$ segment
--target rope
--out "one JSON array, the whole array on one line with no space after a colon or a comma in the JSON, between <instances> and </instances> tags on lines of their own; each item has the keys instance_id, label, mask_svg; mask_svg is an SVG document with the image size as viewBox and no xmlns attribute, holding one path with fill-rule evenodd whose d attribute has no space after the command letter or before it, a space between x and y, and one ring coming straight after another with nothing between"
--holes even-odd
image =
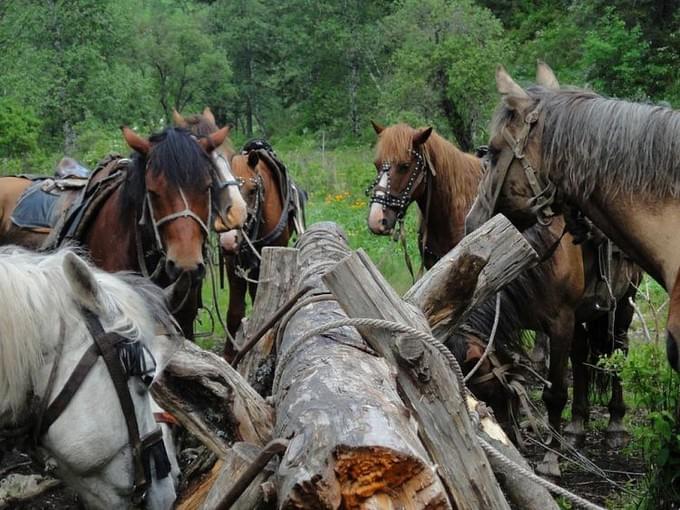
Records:
<instances>
[{"instance_id":1,"label":"rope","mask_svg":"<svg viewBox=\"0 0 680 510\"><path fill-rule=\"evenodd\" d=\"M465 384L463 373L458 362L451 352L440 342L430 334L400 323L381 319L359 318L346 318L331 322L311 330L297 340L295 344L288 350L287 355L304 343L308 339L330 330L345 326L380 328L400 333L407 334L424 342L444 356L459 383L462 396L466 400L470 393ZM480 446L488 454L508 468L518 472L550 491L567 499L580 507L590 510L605 510L604 508L594 504L575 494L544 479L508 458L478 435L477 439ZM479 418L476 412L468 409L466 404L466 409L473 423L478 424ZM277 387L278 377L275 381L274 389ZM286 366L281 364L287 357L283 357L280 366Z\"/></svg>"},{"instance_id":2,"label":"rope","mask_svg":"<svg viewBox=\"0 0 680 510\"><path fill-rule=\"evenodd\" d=\"M500 315L501 294L499 291L496 295L496 300L495 315L494 320L487 345L484 352L475 365L468 373L464 378L464 381L467 383L473 376L483 362L487 357L491 351L492 347L495 337L499 321Z\"/></svg>"}]
</instances>

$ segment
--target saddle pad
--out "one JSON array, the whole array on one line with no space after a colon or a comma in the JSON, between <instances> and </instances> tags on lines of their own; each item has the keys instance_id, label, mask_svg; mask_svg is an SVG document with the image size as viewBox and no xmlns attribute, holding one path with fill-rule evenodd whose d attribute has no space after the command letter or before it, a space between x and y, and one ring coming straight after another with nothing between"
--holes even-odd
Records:
<instances>
[{"instance_id":1,"label":"saddle pad","mask_svg":"<svg viewBox=\"0 0 680 510\"><path fill-rule=\"evenodd\" d=\"M60 194L44 191L44 181L36 181L28 188L22 194L19 199L11 217L12 222L18 227L27 229L46 228L52 228L57 219L57 214L56 205Z\"/></svg>"}]
</instances>

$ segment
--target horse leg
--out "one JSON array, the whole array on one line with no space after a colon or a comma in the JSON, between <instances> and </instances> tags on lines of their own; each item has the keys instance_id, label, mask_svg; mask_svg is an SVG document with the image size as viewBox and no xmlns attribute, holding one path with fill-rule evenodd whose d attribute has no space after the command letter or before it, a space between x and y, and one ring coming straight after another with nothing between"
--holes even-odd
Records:
<instances>
[{"instance_id":1,"label":"horse leg","mask_svg":"<svg viewBox=\"0 0 680 510\"><path fill-rule=\"evenodd\" d=\"M611 384L611 398L608 407L610 415L610 420L607 428L605 432L605 440L608 447L613 450L618 450L627 444L630 436L625 427L623 421L626 410L623 397L623 391L620 378L617 374L613 374ZM631 285L628 292L624 296L617 304L615 316L614 328L615 338L614 349L621 349L627 356L628 348L628 337L627 333L633 318L634 312L634 307L630 304L629 299L635 297L636 289Z\"/></svg>"},{"instance_id":2,"label":"horse leg","mask_svg":"<svg viewBox=\"0 0 680 510\"><path fill-rule=\"evenodd\" d=\"M539 371L539 373L544 373L548 366L549 359L548 352L549 337L544 332L536 331L534 346L529 356L529 357L535 369Z\"/></svg>"},{"instance_id":3,"label":"horse leg","mask_svg":"<svg viewBox=\"0 0 680 510\"><path fill-rule=\"evenodd\" d=\"M232 338L234 338L243 318L245 315L245 301L247 286L247 282L235 274L234 265L227 262L227 274L229 286L229 302L227 314L227 329ZM231 341L227 338L225 345L224 354L226 360L234 357L236 346L231 344Z\"/></svg>"},{"instance_id":4,"label":"horse leg","mask_svg":"<svg viewBox=\"0 0 680 510\"><path fill-rule=\"evenodd\" d=\"M561 423L561 415L568 398L568 386L567 377L568 359L571 349L574 332L575 319L573 310L559 310L555 320L551 321L550 334L550 357L549 380L552 386L544 388L543 397L548 413L549 424L556 433L560 433ZM537 471L545 475L556 477L561 477L557 453L548 452L541 463L537 467ZM554 450L559 449L559 440L554 435L547 446Z\"/></svg>"},{"instance_id":5,"label":"horse leg","mask_svg":"<svg viewBox=\"0 0 680 510\"><path fill-rule=\"evenodd\" d=\"M570 423L565 426L564 432L565 438L570 444L576 448L582 448L585 442L585 427L589 418L589 403L588 396L590 371L585 364L587 360L590 349L588 342L588 334L583 325L576 324L574 334L574 343L571 352L571 357L573 377L573 392L572 415Z\"/></svg>"}]
</instances>

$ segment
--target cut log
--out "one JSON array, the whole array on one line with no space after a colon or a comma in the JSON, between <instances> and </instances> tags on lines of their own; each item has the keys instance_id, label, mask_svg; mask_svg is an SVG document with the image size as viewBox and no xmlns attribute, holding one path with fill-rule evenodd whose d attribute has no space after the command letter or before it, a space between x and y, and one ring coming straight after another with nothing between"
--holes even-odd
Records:
<instances>
[{"instance_id":1,"label":"cut log","mask_svg":"<svg viewBox=\"0 0 680 510\"><path fill-rule=\"evenodd\" d=\"M255 332L259 330L291 295L297 269L297 250L293 248L277 247L265 247L262 251L262 259L260 268L258 289L254 303L252 315L244 320L236 336L237 347L241 349ZM275 327L269 330L237 365L238 370L257 392L263 395L270 395L273 377L274 363L272 352L273 339L276 331Z\"/></svg>"},{"instance_id":2,"label":"cut log","mask_svg":"<svg viewBox=\"0 0 680 510\"><path fill-rule=\"evenodd\" d=\"M324 223L312 226L298 241L300 267L297 285L312 285L316 298L309 298L290 314L280 336L274 392L277 402L275 436L290 438L290 444L280 464L276 481L280 508L388 508L450 508L446 493L437 475L436 469L419 439L417 428L397 393L394 370L383 359L374 355L354 328L346 327L301 341L305 332L326 322L346 317L332 297L321 294L327 291L319 278L324 271L349 254L345 236L336 224Z\"/></svg>"},{"instance_id":3,"label":"cut log","mask_svg":"<svg viewBox=\"0 0 680 510\"><path fill-rule=\"evenodd\" d=\"M161 407L172 414L186 429L220 457L225 457L230 450L229 445L235 441L245 441L260 445L264 445L270 440L273 420L273 411L260 395L251 388L241 375L220 357L197 346L191 342L185 340L183 345L171 358L164 370L152 385L152 394Z\"/></svg>"},{"instance_id":4,"label":"cut log","mask_svg":"<svg viewBox=\"0 0 680 510\"><path fill-rule=\"evenodd\" d=\"M490 467L488 460L476 441L476 431L469 417L456 379L441 355L425 345L405 351L406 359L399 352L400 341L395 342L393 332L385 329L359 327L361 332L371 346L393 366L398 367L397 381L405 400L420 426L420 435L438 467L439 472L455 507L459 509L510 509ZM360 250L341 262L324 276L324 281L349 317L382 319L396 322L429 332L421 312L403 302L364 252Z\"/></svg>"},{"instance_id":5,"label":"cut log","mask_svg":"<svg viewBox=\"0 0 680 510\"><path fill-rule=\"evenodd\" d=\"M450 334L455 324L460 322L471 308L493 296L498 290L517 277L520 273L536 263L539 257L528 242L504 216L499 214L494 217L462 240L459 244L433 266L404 296L404 300L416 305L422 309L436 338L443 342Z\"/></svg>"}]
</instances>

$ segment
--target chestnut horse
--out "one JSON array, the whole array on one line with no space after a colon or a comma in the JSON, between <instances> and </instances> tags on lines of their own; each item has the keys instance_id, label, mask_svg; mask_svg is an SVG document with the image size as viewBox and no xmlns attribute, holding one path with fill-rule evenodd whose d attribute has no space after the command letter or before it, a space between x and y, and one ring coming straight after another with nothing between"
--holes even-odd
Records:
<instances>
[{"instance_id":1,"label":"chestnut horse","mask_svg":"<svg viewBox=\"0 0 680 510\"><path fill-rule=\"evenodd\" d=\"M115 172L121 172L120 184L107 196L89 220L79 239L74 239L87 248L94 263L106 271L128 270L153 273L155 283L165 287L176 281L180 275L188 275L191 285L174 314L187 338L193 338L193 325L199 300L198 289L205 272L204 249L211 217L211 204L223 229L235 227L246 218L233 217L225 193L224 183L208 154L227 137L227 130L217 131L197 141L188 131L171 128L145 139L125 126L123 135L128 145L135 151L129 159L119 158L96 174L99 183ZM12 200L7 193L0 201L3 205L0 242L22 242L26 247L39 248L41 239L33 233L22 241L9 220L16 204L17 196ZM31 183L27 179L3 178L0 182L1 190L16 193Z\"/></svg>"},{"instance_id":2,"label":"chestnut horse","mask_svg":"<svg viewBox=\"0 0 680 510\"><path fill-rule=\"evenodd\" d=\"M680 264L676 219L680 214L680 113L667 108L606 98L585 90L562 90L548 86L533 87L526 90L519 86L503 68L499 67L496 73L496 85L503 99L491 126L490 169L480 188L480 195L469 214L468 223L473 229L500 210L515 224L529 225L562 210L578 208L671 294L667 330L667 357L672 368L680 372L680 286L677 281ZM543 73L556 83L553 72L543 64Z\"/></svg>"},{"instance_id":3,"label":"chestnut horse","mask_svg":"<svg viewBox=\"0 0 680 510\"><path fill-rule=\"evenodd\" d=\"M229 162L233 175L241 184L241 193L245 200L248 210L248 219L241 229L234 229L220 235L220 242L225 258L229 288L229 304L227 316L227 328L230 335L235 335L245 314L245 304L246 292L254 299L257 289L257 280L259 276L259 254L264 246L287 246L293 231L299 230L295 215L290 213L289 209L294 198L292 194L297 193L297 189L291 186L291 178L281 171L270 147L260 142L245 149L241 154L235 154L225 144L225 160ZM216 128L215 119L208 107L199 115L183 117L178 113L174 113L175 125L186 126L195 133ZM232 344L228 340L225 345L225 357L231 358L234 353Z\"/></svg>"},{"instance_id":4,"label":"chestnut horse","mask_svg":"<svg viewBox=\"0 0 680 510\"><path fill-rule=\"evenodd\" d=\"M550 338L550 365L548 378L553 386L545 389L543 395L548 411L550 424L556 431L560 431L561 415L567 399L567 365L570 354L574 363L575 394L573 420L567 429L575 445L583 442L588 412L588 376L584 363L588 357L589 348L581 323L587 321L607 321L608 314L595 311L595 288L599 283L598 249L587 242L585 246L575 245L572 236L564 231L564 222L560 219L552 224L544 236L534 233L539 253L548 259L538 268L529 271L502 293L502 303L518 298L522 308L516 328L546 333ZM374 186L368 223L373 232L387 235L414 200L419 206L423 220L420 232L420 245L425 267L430 267L460 241L467 210L474 201L482 175L481 162L478 158L463 153L430 129L416 130L404 124L383 128L374 123L378 138L375 163L378 173ZM629 284L632 277L635 282L637 273L622 262L619 270L607 276L614 288L616 330L621 346L626 347L625 337L633 312L627 298L635 291ZM613 389L607 440L612 447L618 447L626 438L622 420L625 412L620 382L616 377L612 382ZM488 323L488 329L482 332L487 338L475 338L471 335L458 335L446 343L462 357L458 360L470 369L481 356L480 343L485 343L491 329ZM497 381L480 387L470 386L480 397L493 396L503 405L495 407L498 414L507 414L503 398L497 399L503 389ZM548 456L542 468L545 473L559 474L557 457ZM609 328L604 328L604 336L590 342L594 348L607 342ZM480 368L478 380L496 368L487 362ZM589 330L602 331L597 322L589 323ZM518 343L509 341L510 349ZM495 308L493 302L484 306ZM597 350L611 352L603 347Z\"/></svg>"}]
</instances>

